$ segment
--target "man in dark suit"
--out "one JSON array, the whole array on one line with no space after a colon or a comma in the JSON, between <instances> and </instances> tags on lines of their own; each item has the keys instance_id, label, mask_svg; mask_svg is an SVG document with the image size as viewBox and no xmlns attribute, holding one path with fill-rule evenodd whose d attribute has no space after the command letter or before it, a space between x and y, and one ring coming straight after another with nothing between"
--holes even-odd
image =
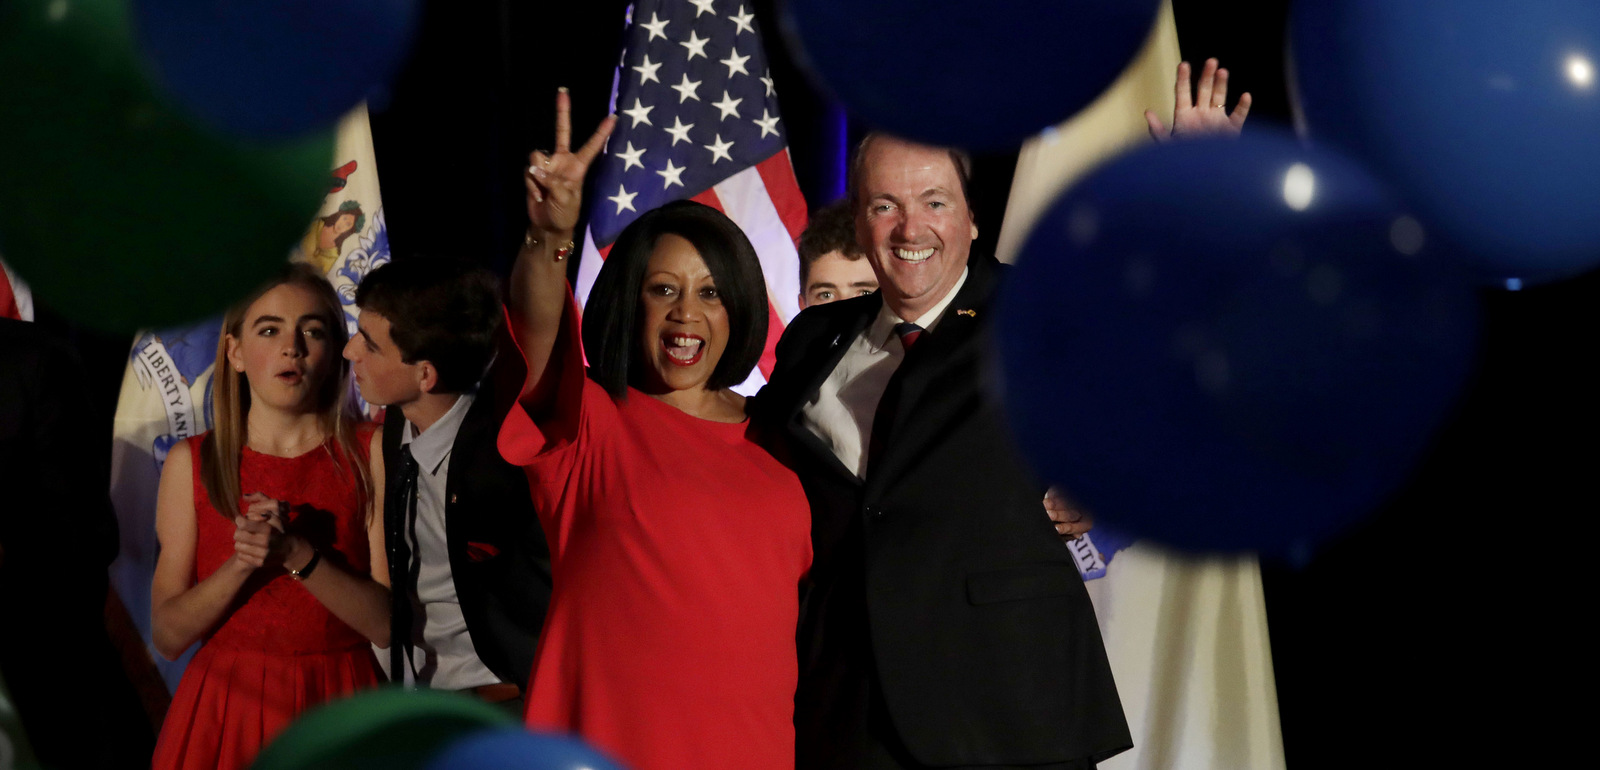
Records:
<instances>
[{"instance_id":1,"label":"man in dark suit","mask_svg":"<svg viewBox=\"0 0 1600 770\"><path fill-rule=\"evenodd\" d=\"M852 170L851 197L860 242L881 284L879 293L806 310L788 327L778 347L776 370L758 402L756 415L783 438L812 505L815 560L800 623L801 680L795 700L799 768L1022 767L1083 769L1132 746L1088 595L1073 562L1039 503L1045 490L1016 451L999 406L983 387L990 303L1003 268L991 258L968 258L977 229L967 201L965 157L949 151L874 135L862 143Z\"/></svg>"},{"instance_id":2,"label":"man in dark suit","mask_svg":"<svg viewBox=\"0 0 1600 770\"><path fill-rule=\"evenodd\" d=\"M388 407L382 443L387 481L383 512L393 597L393 639L388 662L391 679L435 688L467 691L514 709L526 687L551 588L549 553L522 470L503 461L496 445L500 425L520 391L525 369L505 330L497 282L489 271L447 261L417 259L391 263L371 272L358 287L359 330L344 350L365 399Z\"/></svg>"}]
</instances>

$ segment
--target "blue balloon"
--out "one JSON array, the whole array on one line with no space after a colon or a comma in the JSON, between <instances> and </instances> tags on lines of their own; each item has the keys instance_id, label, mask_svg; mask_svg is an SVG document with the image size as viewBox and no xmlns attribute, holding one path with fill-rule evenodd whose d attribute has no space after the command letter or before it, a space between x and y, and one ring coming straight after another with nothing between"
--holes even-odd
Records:
<instances>
[{"instance_id":1,"label":"blue balloon","mask_svg":"<svg viewBox=\"0 0 1600 770\"><path fill-rule=\"evenodd\" d=\"M921 142L986 150L1014 147L1032 135L1063 120L1091 102L1119 76L1150 34L1160 2L1151 0L789 0L782 21L804 65L856 115L882 130Z\"/></svg>"},{"instance_id":2,"label":"blue balloon","mask_svg":"<svg viewBox=\"0 0 1600 770\"><path fill-rule=\"evenodd\" d=\"M419 18L419 0L130 0L139 41L155 77L173 99L210 126L244 137L266 138L295 136L328 127L378 89L386 85L405 58Z\"/></svg>"},{"instance_id":3,"label":"blue balloon","mask_svg":"<svg viewBox=\"0 0 1600 770\"><path fill-rule=\"evenodd\" d=\"M1195 550L1253 550L1282 555L1308 554L1319 541L1377 506L1401 483L1454 402L1473 364L1478 327L1476 298L1470 285L1433 254L1425 232L1366 171L1329 151L1303 149L1293 138L1260 130L1236 142L1208 141L1151 146L1109 164L1059 198L1035 226L1002 293L998 332L1006 403L1019 443L1044 476L1116 528Z\"/></svg>"},{"instance_id":4,"label":"blue balloon","mask_svg":"<svg viewBox=\"0 0 1600 770\"><path fill-rule=\"evenodd\" d=\"M1441 235L1456 243L1487 279L1545 280L1563 277L1600 265L1600 31L1600 4L1589 0L1302 0L1293 4L1291 43L1299 111L1312 139L1346 149L1388 180Z\"/></svg>"},{"instance_id":5,"label":"blue balloon","mask_svg":"<svg viewBox=\"0 0 1600 770\"><path fill-rule=\"evenodd\" d=\"M574 737L530 732L521 728L501 728L476 733L454 743L435 756L424 770L623 770L623 766Z\"/></svg>"}]
</instances>

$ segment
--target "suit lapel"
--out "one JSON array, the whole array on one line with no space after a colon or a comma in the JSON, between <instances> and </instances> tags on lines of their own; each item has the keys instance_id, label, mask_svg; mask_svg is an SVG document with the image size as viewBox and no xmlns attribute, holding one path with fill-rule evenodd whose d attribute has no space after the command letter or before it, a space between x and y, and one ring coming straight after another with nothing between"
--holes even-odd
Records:
<instances>
[{"instance_id":1,"label":"suit lapel","mask_svg":"<svg viewBox=\"0 0 1600 770\"><path fill-rule=\"evenodd\" d=\"M921 451L932 446L941 436L948 435L948 424L976 407L970 400L978 393L976 388L964 387L952 392L930 391L930 387L950 374L980 366L979 348L987 319L988 303L996 279L994 267L975 259L965 284L945 310L934 329L924 335L907 355L894 377L899 380L900 398L888 429L889 439L876 463L869 465L866 486L867 499L874 499L909 469ZM963 383L975 382L980 375L964 374L960 378Z\"/></svg>"},{"instance_id":2,"label":"suit lapel","mask_svg":"<svg viewBox=\"0 0 1600 770\"><path fill-rule=\"evenodd\" d=\"M881 309L881 299L875 294L857 304L862 305L857 313L847 316L827 331L802 362L792 370L810 374L809 379L796 390L787 395L782 417L786 431L795 444L810 452L821 463L835 470L856 484L860 481L856 474L841 463L830 447L804 424L802 409L835 369L862 330L866 328Z\"/></svg>"},{"instance_id":3,"label":"suit lapel","mask_svg":"<svg viewBox=\"0 0 1600 770\"><path fill-rule=\"evenodd\" d=\"M492 387L485 381L475 395L474 400L463 417L452 446L450 466L447 473L446 488L447 499L463 486L464 476L473 470L470 461L455 462L455 458L464 456L456 450L464 447L494 445L494 435L490 432L497 430L499 426L495 424L494 416L497 411Z\"/></svg>"}]
</instances>

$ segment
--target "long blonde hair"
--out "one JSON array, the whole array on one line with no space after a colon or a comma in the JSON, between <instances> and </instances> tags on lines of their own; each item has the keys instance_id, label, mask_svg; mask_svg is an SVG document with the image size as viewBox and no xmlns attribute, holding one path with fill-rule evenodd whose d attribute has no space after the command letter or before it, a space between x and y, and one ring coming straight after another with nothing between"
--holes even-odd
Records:
<instances>
[{"instance_id":1,"label":"long blonde hair","mask_svg":"<svg viewBox=\"0 0 1600 770\"><path fill-rule=\"evenodd\" d=\"M325 376L317 396L318 421L325 435L332 438L340 451L334 454L325 441L323 448L356 477L363 510L371 498L373 481L368 463L361 462L357 444L357 416L348 386L349 364L340 354L348 339L342 306L330 283L308 266L295 263L227 310L222 323L212 377L213 429L202 441L199 461L202 482L211 505L228 521L239 515L242 497L240 469L242 451L248 440L247 417L251 400L248 379L228 362L228 338L241 338L247 310L264 295L282 285L294 285L308 289L315 295L325 324L331 349L339 365L338 373Z\"/></svg>"}]
</instances>

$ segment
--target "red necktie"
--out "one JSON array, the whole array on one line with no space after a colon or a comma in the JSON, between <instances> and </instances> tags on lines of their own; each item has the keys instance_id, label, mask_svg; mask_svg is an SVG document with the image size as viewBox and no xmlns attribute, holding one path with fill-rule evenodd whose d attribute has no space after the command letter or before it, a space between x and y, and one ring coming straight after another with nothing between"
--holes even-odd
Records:
<instances>
[{"instance_id":1,"label":"red necktie","mask_svg":"<svg viewBox=\"0 0 1600 770\"><path fill-rule=\"evenodd\" d=\"M895 325L894 330L901 340L905 350L909 351L924 332L923 328L914 323L908 322L903 322Z\"/></svg>"}]
</instances>

